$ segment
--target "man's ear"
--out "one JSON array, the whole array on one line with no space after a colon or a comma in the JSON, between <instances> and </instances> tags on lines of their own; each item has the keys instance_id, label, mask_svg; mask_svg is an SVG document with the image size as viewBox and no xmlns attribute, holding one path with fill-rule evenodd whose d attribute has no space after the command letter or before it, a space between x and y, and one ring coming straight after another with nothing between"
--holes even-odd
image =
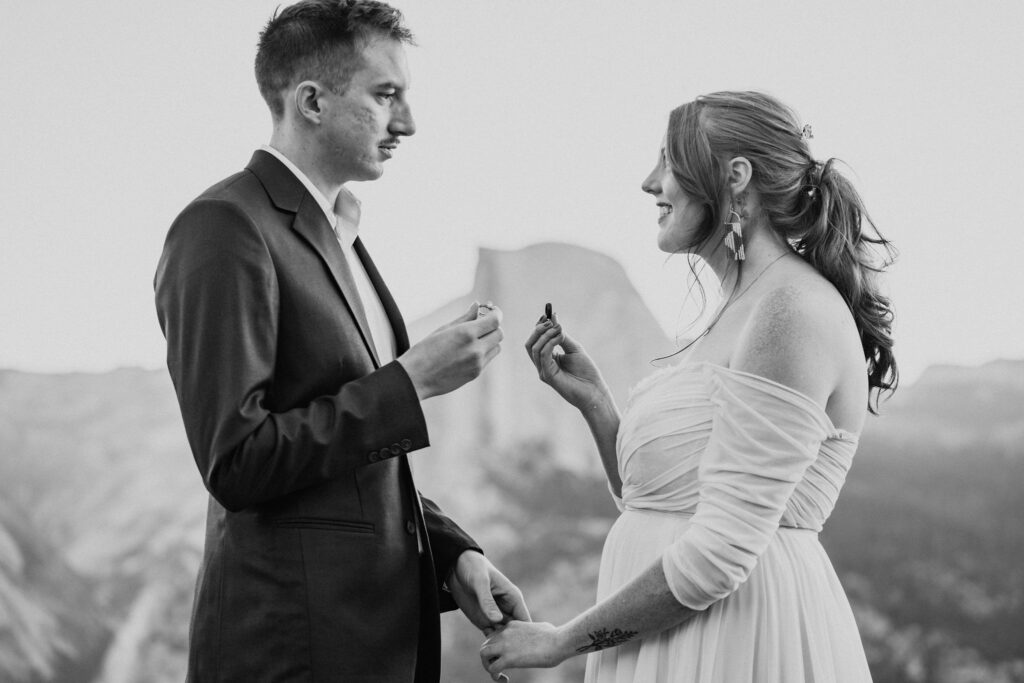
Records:
<instances>
[{"instance_id":1,"label":"man's ear","mask_svg":"<svg viewBox=\"0 0 1024 683\"><path fill-rule=\"evenodd\" d=\"M292 93L290 104L293 106L299 119L315 124L320 124L322 114L321 105L322 87L314 81L303 81L296 86Z\"/></svg>"},{"instance_id":2,"label":"man's ear","mask_svg":"<svg viewBox=\"0 0 1024 683\"><path fill-rule=\"evenodd\" d=\"M744 157L737 157L732 159L728 163L728 182L731 194L734 196L744 191L749 184L752 176L752 167L748 159Z\"/></svg>"}]
</instances>

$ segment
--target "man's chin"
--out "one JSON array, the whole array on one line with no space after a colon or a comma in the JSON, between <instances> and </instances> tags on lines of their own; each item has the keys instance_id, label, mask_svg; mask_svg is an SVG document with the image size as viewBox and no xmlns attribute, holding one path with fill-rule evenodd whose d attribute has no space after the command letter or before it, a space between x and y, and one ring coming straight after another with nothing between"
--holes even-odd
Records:
<instances>
[{"instance_id":1,"label":"man's chin","mask_svg":"<svg viewBox=\"0 0 1024 683\"><path fill-rule=\"evenodd\" d=\"M378 179L383 175L384 171L383 163L380 163L364 168L362 173L358 180L361 181L372 181Z\"/></svg>"},{"instance_id":2,"label":"man's chin","mask_svg":"<svg viewBox=\"0 0 1024 683\"><path fill-rule=\"evenodd\" d=\"M383 174L383 167L379 167L375 169L362 169L357 173L350 173L348 177L344 182L367 182L379 179Z\"/></svg>"}]
</instances>

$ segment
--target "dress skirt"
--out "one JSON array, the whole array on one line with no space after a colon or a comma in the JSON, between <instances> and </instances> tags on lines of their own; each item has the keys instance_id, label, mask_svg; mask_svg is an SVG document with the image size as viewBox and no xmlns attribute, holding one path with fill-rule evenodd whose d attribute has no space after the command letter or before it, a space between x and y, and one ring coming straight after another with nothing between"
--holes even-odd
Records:
<instances>
[{"instance_id":1,"label":"dress skirt","mask_svg":"<svg viewBox=\"0 0 1024 683\"><path fill-rule=\"evenodd\" d=\"M872 681L865 654L849 603L828 557L813 530L780 528L746 581L737 590L682 625L650 637L589 655L585 683L864 683ZM692 516L682 513L626 509L613 526L605 543L601 564L597 600L601 602L652 565L686 530Z\"/></svg>"}]
</instances>

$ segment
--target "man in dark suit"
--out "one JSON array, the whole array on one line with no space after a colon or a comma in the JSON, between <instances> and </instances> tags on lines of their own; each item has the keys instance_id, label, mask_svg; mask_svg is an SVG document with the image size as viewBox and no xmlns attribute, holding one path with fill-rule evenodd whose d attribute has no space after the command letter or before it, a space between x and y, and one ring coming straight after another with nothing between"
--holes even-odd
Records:
<instances>
[{"instance_id":1,"label":"man in dark suit","mask_svg":"<svg viewBox=\"0 0 1024 683\"><path fill-rule=\"evenodd\" d=\"M180 214L169 231L155 279L157 311L168 345L168 362L193 454L210 494L205 551L197 583L190 637L190 681L435 682L439 679L439 612L459 607L480 630L489 631L509 618L529 619L520 591L490 564L471 538L415 489L406 455L429 444L420 401L471 382L499 351L501 311L475 305L461 317L410 348L401 314L357 234L359 206L344 184L378 178L402 138L416 132L406 95L409 79L403 44L412 40L397 9L369 0L304 0L279 12L262 31L256 62L257 81L273 115L271 144L256 152L245 169L208 189Z\"/></svg>"}]
</instances>

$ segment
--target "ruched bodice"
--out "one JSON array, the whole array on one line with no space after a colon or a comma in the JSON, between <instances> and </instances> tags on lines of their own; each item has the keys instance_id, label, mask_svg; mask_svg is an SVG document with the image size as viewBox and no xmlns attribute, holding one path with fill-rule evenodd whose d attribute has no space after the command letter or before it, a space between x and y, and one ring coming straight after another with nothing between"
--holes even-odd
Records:
<instances>
[{"instance_id":1,"label":"ruched bodice","mask_svg":"<svg viewBox=\"0 0 1024 683\"><path fill-rule=\"evenodd\" d=\"M700 499L700 466L711 434L716 411L726 401L749 401L749 395L762 395L757 407L762 411L761 419L771 421L795 414L796 420L804 423L808 440L820 442L816 457L807 466L786 504L779 525L820 531L833 509L850 467L857 444L856 435L835 428L821 407L802 394L765 378L705 362L668 366L645 378L631 392L620 425L617 444L619 472L622 482L622 498L616 502L626 509L664 511L694 514Z\"/></svg>"},{"instance_id":2,"label":"ruched bodice","mask_svg":"<svg viewBox=\"0 0 1024 683\"><path fill-rule=\"evenodd\" d=\"M615 500L623 512L610 531L603 552L597 600L607 599L658 562L676 601L701 613L679 626L639 641L589 655L586 683L868 683L871 679L853 614L817 534L832 511L856 450L857 436L835 428L823 409L803 394L762 377L704 362L662 368L634 388L620 421L617 450L623 497Z\"/></svg>"}]
</instances>

